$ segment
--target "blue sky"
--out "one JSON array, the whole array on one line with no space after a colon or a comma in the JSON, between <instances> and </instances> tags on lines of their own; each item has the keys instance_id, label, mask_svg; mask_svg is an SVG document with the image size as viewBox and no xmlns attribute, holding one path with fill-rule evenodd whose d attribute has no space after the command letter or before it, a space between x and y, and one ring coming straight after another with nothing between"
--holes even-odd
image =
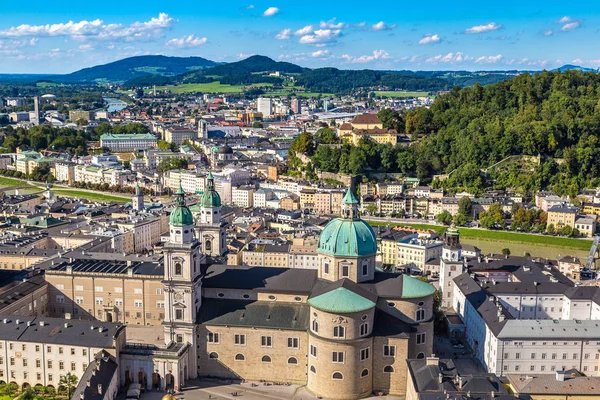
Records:
<instances>
[{"instance_id":1,"label":"blue sky","mask_svg":"<svg viewBox=\"0 0 600 400\"><path fill-rule=\"evenodd\" d=\"M0 19L0 73L65 73L135 55L156 54L179 56L199 56L218 61L235 61L253 54L260 54L310 67L332 66L349 69L472 70L553 68L568 63L600 68L600 2L524 1L516 3L472 1L451 2L447 1L410 2L386 1L372 2L349 0L343 1L283 1L277 0L212 2L206 1L123 1L107 0L95 3L59 0L52 2L32 0L26 6L12 1L4 5Z\"/></svg>"}]
</instances>

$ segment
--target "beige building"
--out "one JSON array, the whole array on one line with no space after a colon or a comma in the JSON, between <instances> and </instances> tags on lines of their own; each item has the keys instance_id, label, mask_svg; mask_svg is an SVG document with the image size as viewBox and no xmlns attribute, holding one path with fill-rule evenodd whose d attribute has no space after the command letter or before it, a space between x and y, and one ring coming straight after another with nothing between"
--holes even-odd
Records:
<instances>
[{"instance_id":1,"label":"beige building","mask_svg":"<svg viewBox=\"0 0 600 400\"><path fill-rule=\"evenodd\" d=\"M153 249L154 245L160 241L161 234L169 230L165 226L168 219L168 215L162 215L158 217L150 215L139 215L131 217L116 220L115 224L122 232L132 232L129 236L133 242L133 249L129 246L126 247L128 253L140 253L147 252Z\"/></svg>"},{"instance_id":2,"label":"beige building","mask_svg":"<svg viewBox=\"0 0 600 400\"><path fill-rule=\"evenodd\" d=\"M556 205L548 209L547 225L551 225L550 224L554 225L555 229L559 229L565 226L575 227L575 221L577 214L577 208L573 207L566 206L560 205Z\"/></svg>"},{"instance_id":3,"label":"beige building","mask_svg":"<svg viewBox=\"0 0 600 400\"><path fill-rule=\"evenodd\" d=\"M356 146L362 137L367 137L379 143L388 143L394 146L396 145L398 133L392 129L387 129L383 128L383 124L376 114L362 114L356 116L351 122L342 124L338 130L338 136L346 143L350 143Z\"/></svg>"},{"instance_id":4,"label":"beige building","mask_svg":"<svg viewBox=\"0 0 600 400\"><path fill-rule=\"evenodd\" d=\"M254 194L255 190L253 187L245 186L238 187L232 187L232 203L236 206L245 208L254 207Z\"/></svg>"}]
</instances>

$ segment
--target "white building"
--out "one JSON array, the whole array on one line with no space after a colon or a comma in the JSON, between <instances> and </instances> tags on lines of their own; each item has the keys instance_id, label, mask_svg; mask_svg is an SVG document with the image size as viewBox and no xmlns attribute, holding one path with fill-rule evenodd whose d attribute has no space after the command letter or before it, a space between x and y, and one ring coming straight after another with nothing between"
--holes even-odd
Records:
<instances>
[{"instance_id":1,"label":"white building","mask_svg":"<svg viewBox=\"0 0 600 400\"><path fill-rule=\"evenodd\" d=\"M429 273L439 272L439 268L432 269L427 264L428 261L441 257L444 243L440 240L432 240L415 238L411 238L397 242L397 265L402 266L412 271L417 270L422 273L431 272Z\"/></svg>"},{"instance_id":2,"label":"white building","mask_svg":"<svg viewBox=\"0 0 600 400\"><path fill-rule=\"evenodd\" d=\"M107 148L113 152L125 152L148 149L157 147L157 138L153 135L149 133L142 134L103 134L100 138L100 145Z\"/></svg>"},{"instance_id":3,"label":"white building","mask_svg":"<svg viewBox=\"0 0 600 400\"><path fill-rule=\"evenodd\" d=\"M254 207L259 208L266 208L267 206L267 201L275 199L276 197L273 191L268 189L257 189L253 194L253 201Z\"/></svg>"},{"instance_id":4,"label":"white building","mask_svg":"<svg viewBox=\"0 0 600 400\"><path fill-rule=\"evenodd\" d=\"M268 117L272 115L273 113L273 100L270 98L262 98L262 97L257 99L257 111L261 113L262 113L263 117Z\"/></svg>"},{"instance_id":5,"label":"white building","mask_svg":"<svg viewBox=\"0 0 600 400\"><path fill-rule=\"evenodd\" d=\"M203 192L205 188L206 175L197 173L192 171L180 170L169 170L163 176L163 183L164 187L169 188L173 191L176 191L180 185L186 193L190 193Z\"/></svg>"},{"instance_id":6,"label":"white building","mask_svg":"<svg viewBox=\"0 0 600 400\"><path fill-rule=\"evenodd\" d=\"M104 168L93 166L78 165L74 167L75 182L85 182L95 184L108 184L111 186L126 186L135 182L135 175L132 171L113 168Z\"/></svg>"},{"instance_id":7,"label":"white building","mask_svg":"<svg viewBox=\"0 0 600 400\"><path fill-rule=\"evenodd\" d=\"M254 207L254 187L241 186L239 187L233 187L231 193L232 199L232 203L236 206L245 208Z\"/></svg>"}]
</instances>

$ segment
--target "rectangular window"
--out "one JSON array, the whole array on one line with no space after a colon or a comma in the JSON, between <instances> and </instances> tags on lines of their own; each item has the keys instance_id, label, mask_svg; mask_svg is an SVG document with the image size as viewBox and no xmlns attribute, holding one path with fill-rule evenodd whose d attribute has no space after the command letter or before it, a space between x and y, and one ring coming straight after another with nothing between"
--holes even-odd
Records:
<instances>
[{"instance_id":1,"label":"rectangular window","mask_svg":"<svg viewBox=\"0 0 600 400\"><path fill-rule=\"evenodd\" d=\"M84 290L82 285L76 285L75 287L75 291L82 291Z\"/></svg>"},{"instance_id":2,"label":"rectangular window","mask_svg":"<svg viewBox=\"0 0 600 400\"><path fill-rule=\"evenodd\" d=\"M183 318L183 310L181 309L176 309L175 312L175 319L178 320L182 320Z\"/></svg>"},{"instance_id":3,"label":"rectangular window","mask_svg":"<svg viewBox=\"0 0 600 400\"><path fill-rule=\"evenodd\" d=\"M51 346L47 346L47 353L51 353L52 349Z\"/></svg>"},{"instance_id":4,"label":"rectangular window","mask_svg":"<svg viewBox=\"0 0 600 400\"><path fill-rule=\"evenodd\" d=\"M246 335L242 334L236 334L234 337L234 344L237 345L245 345L246 343Z\"/></svg>"},{"instance_id":5,"label":"rectangular window","mask_svg":"<svg viewBox=\"0 0 600 400\"><path fill-rule=\"evenodd\" d=\"M340 352L334 351L332 354L332 362L335 363L344 363L344 352Z\"/></svg>"},{"instance_id":6,"label":"rectangular window","mask_svg":"<svg viewBox=\"0 0 600 400\"><path fill-rule=\"evenodd\" d=\"M143 294L143 290L140 288L134 288L134 294Z\"/></svg>"},{"instance_id":7,"label":"rectangular window","mask_svg":"<svg viewBox=\"0 0 600 400\"><path fill-rule=\"evenodd\" d=\"M53 381L53 376L52 374L48 374L48 381L51 382Z\"/></svg>"},{"instance_id":8,"label":"rectangular window","mask_svg":"<svg viewBox=\"0 0 600 400\"><path fill-rule=\"evenodd\" d=\"M134 300L134 306L137 308L141 308L143 307L143 303L142 300Z\"/></svg>"},{"instance_id":9,"label":"rectangular window","mask_svg":"<svg viewBox=\"0 0 600 400\"><path fill-rule=\"evenodd\" d=\"M207 337L208 344L209 343L219 344L219 333L208 332Z\"/></svg>"},{"instance_id":10,"label":"rectangular window","mask_svg":"<svg viewBox=\"0 0 600 400\"><path fill-rule=\"evenodd\" d=\"M346 337L345 336L345 328L342 326L335 326L333 332L333 337L340 338Z\"/></svg>"},{"instance_id":11,"label":"rectangular window","mask_svg":"<svg viewBox=\"0 0 600 400\"><path fill-rule=\"evenodd\" d=\"M95 297L97 298L95 299L96 305L101 305L99 306L103 305L103 298L99 297Z\"/></svg>"},{"instance_id":12,"label":"rectangular window","mask_svg":"<svg viewBox=\"0 0 600 400\"><path fill-rule=\"evenodd\" d=\"M40 359L36 359L36 368L41 368L41 361Z\"/></svg>"},{"instance_id":13,"label":"rectangular window","mask_svg":"<svg viewBox=\"0 0 600 400\"><path fill-rule=\"evenodd\" d=\"M299 338L288 338L288 348L292 348L297 349L299 348Z\"/></svg>"},{"instance_id":14,"label":"rectangular window","mask_svg":"<svg viewBox=\"0 0 600 400\"><path fill-rule=\"evenodd\" d=\"M121 287L115 287L114 292L117 293L121 293L123 292L123 288Z\"/></svg>"},{"instance_id":15,"label":"rectangular window","mask_svg":"<svg viewBox=\"0 0 600 400\"><path fill-rule=\"evenodd\" d=\"M59 361L59 368L60 370L64 370L64 361Z\"/></svg>"},{"instance_id":16,"label":"rectangular window","mask_svg":"<svg viewBox=\"0 0 600 400\"><path fill-rule=\"evenodd\" d=\"M81 296L76 296L75 302L79 305L84 304L84 298Z\"/></svg>"},{"instance_id":17,"label":"rectangular window","mask_svg":"<svg viewBox=\"0 0 600 400\"><path fill-rule=\"evenodd\" d=\"M159 288L156 289L156 294L159 295L163 295L163 289Z\"/></svg>"},{"instance_id":18,"label":"rectangular window","mask_svg":"<svg viewBox=\"0 0 600 400\"><path fill-rule=\"evenodd\" d=\"M369 349L371 348L364 348L366 349L361 349L360 353L360 357L361 361L369 359Z\"/></svg>"},{"instance_id":19,"label":"rectangular window","mask_svg":"<svg viewBox=\"0 0 600 400\"><path fill-rule=\"evenodd\" d=\"M71 362L71 371L76 371L76 364L75 362Z\"/></svg>"},{"instance_id":20,"label":"rectangular window","mask_svg":"<svg viewBox=\"0 0 600 400\"><path fill-rule=\"evenodd\" d=\"M101 286L96 286L95 289L96 292L103 292L103 287Z\"/></svg>"},{"instance_id":21,"label":"rectangular window","mask_svg":"<svg viewBox=\"0 0 600 400\"><path fill-rule=\"evenodd\" d=\"M27 367L28 365L28 359L24 358L23 361L23 367Z\"/></svg>"},{"instance_id":22,"label":"rectangular window","mask_svg":"<svg viewBox=\"0 0 600 400\"><path fill-rule=\"evenodd\" d=\"M56 298L56 302L59 303L64 303L64 295L57 295Z\"/></svg>"},{"instance_id":23,"label":"rectangular window","mask_svg":"<svg viewBox=\"0 0 600 400\"><path fill-rule=\"evenodd\" d=\"M53 367L53 362L52 360L48 360L47 363L47 367L48 369L52 369Z\"/></svg>"},{"instance_id":24,"label":"rectangular window","mask_svg":"<svg viewBox=\"0 0 600 400\"><path fill-rule=\"evenodd\" d=\"M364 336L368 334L368 323L364 323L360 325L360 336Z\"/></svg>"},{"instance_id":25,"label":"rectangular window","mask_svg":"<svg viewBox=\"0 0 600 400\"><path fill-rule=\"evenodd\" d=\"M343 265L342 268L342 278L348 278L349 276L349 266L345 265Z\"/></svg>"},{"instance_id":26,"label":"rectangular window","mask_svg":"<svg viewBox=\"0 0 600 400\"><path fill-rule=\"evenodd\" d=\"M317 356L317 347L313 345L310 345L310 352L311 356L316 358Z\"/></svg>"},{"instance_id":27,"label":"rectangular window","mask_svg":"<svg viewBox=\"0 0 600 400\"><path fill-rule=\"evenodd\" d=\"M61 354L63 354L64 349L62 348L64 347L59 347L58 349L58 353Z\"/></svg>"},{"instance_id":28,"label":"rectangular window","mask_svg":"<svg viewBox=\"0 0 600 400\"><path fill-rule=\"evenodd\" d=\"M124 306L123 305L123 299L118 298L116 299L115 300L115 306L120 307Z\"/></svg>"},{"instance_id":29,"label":"rectangular window","mask_svg":"<svg viewBox=\"0 0 600 400\"><path fill-rule=\"evenodd\" d=\"M262 336L261 339L261 346L264 347L272 347L272 337L270 336Z\"/></svg>"},{"instance_id":30,"label":"rectangular window","mask_svg":"<svg viewBox=\"0 0 600 400\"><path fill-rule=\"evenodd\" d=\"M424 344L426 340L426 335L423 331L423 333L418 333L416 337L416 343L417 345Z\"/></svg>"}]
</instances>

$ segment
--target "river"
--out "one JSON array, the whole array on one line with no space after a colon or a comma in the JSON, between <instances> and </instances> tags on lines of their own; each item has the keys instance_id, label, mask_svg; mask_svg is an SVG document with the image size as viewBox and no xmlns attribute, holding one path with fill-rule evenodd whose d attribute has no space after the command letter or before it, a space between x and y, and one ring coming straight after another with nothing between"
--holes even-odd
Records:
<instances>
[{"instance_id":1,"label":"river","mask_svg":"<svg viewBox=\"0 0 600 400\"><path fill-rule=\"evenodd\" d=\"M118 99L110 98L103 98L103 99L107 104L107 111L112 112L119 111L124 109L128 106L127 105L126 103Z\"/></svg>"}]
</instances>

